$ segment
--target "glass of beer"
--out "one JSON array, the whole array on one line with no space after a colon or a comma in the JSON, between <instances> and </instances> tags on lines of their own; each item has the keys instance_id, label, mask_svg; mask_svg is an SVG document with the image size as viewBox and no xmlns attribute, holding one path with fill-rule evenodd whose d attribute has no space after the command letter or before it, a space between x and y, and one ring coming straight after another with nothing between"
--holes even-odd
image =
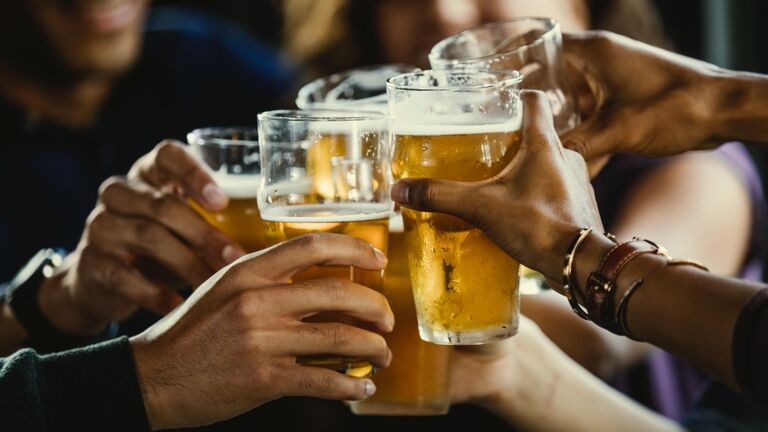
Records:
<instances>
[{"instance_id":1,"label":"glass of beer","mask_svg":"<svg viewBox=\"0 0 768 432\"><path fill-rule=\"evenodd\" d=\"M388 82L388 95L394 140L392 167L394 176L399 179L412 177L470 181L480 181L495 176L509 164L519 148L521 133L522 107L519 97L521 74L515 71L474 70L470 71L446 70L411 73L391 78ZM478 229L457 218L448 215L403 209L410 272L420 334L423 340L438 344L461 345L481 344L512 337L517 331L519 308L519 264L503 252Z\"/></svg>"},{"instance_id":2,"label":"glass of beer","mask_svg":"<svg viewBox=\"0 0 768 432\"><path fill-rule=\"evenodd\" d=\"M449 383L449 372L452 347L426 343L420 339L408 265L407 252L401 214L396 213L390 221L388 252L389 262L384 272L383 291L391 306L397 323L393 332L384 336L394 355L389 367L378 372L373 378L378 391L371 397L361 401L350 403L353 413L361 415L407 415L422 416L447 414L450 406Z\"/></svg>"},{"instance_id":3,"label":"glass of beer","mask_svg":"<svg viewBox=\"0 0 768 432\"><path fill-rule=\"evenodd\" d=\"M259 135L262 169L262 182L258 198L261 217L265 222L267 242L271 245L305 234L318 232L346 234L365 240L383 252L387 252L388 226L393 207L389 192L391 181L389 150L391 146L387 118L384 113L334 110L312 111L268 111L259 115ZM382 291L382 272L337 266L313 267L295 276L293 281L332 277L348 279L378 291ZM371 364L360 359L324 358L302 359L302 363L332 368L357 376L371 374Z\"/></svg>"},{"instance_id":4,"label":"glass of beer","mask_svg":"<svg viewBox=\"0 0 768 432\"><path fill-rule=\"evenodd\" d=\"M366 66L352 69L314 80L301 88L295 101L298 108L305 110L310 109L347 109L381 111L387 109L386 86L386 80L394 76L419 70L416 66L402 64L379 64L381 65Z\"/></svg>"},{"instance_id":5,"label":"glass of beer","mask_svg":"<svg viewBox=\"0 0 768 432\"><path fill-rule=\"evenodd\" d=\"M209 212L196 203L190 200L191 205L211 224L237 243L247 252L259 251L267 246L266 235L257 204L258 189L260 184L260 164L258 140L258 132L256 128L239 127L198 129L189 133L187 137L191 152L211 170L213 178L229 199L229 206L221 212Z\"/></svg>"},{"instance_id":6,"label":"glass of beer","mask_svg":"<svg viewBox=\"0 0 768 432\"><path fill-rule=\"evenodd\" d=\"M579 124L580 118L577 96L565 78L565 65L562 52L562 35L558 21L550 18L520 18L504 22L492 23L464 31L443 40L433 47L429 55L430 63L433 69L493 69L518 70L524 74L523 88L542 90L546 93L551 105L556 128L559 133L569 130Z\"/></svg>"}]
</instances>

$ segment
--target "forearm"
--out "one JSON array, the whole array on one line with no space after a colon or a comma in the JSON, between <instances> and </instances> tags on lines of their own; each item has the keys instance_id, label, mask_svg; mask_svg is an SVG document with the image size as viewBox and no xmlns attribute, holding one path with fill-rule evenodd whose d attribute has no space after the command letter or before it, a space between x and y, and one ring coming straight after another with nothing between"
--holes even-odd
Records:
<instances>
[{"instance_id":1,"label":"forearm","mask_svg":"<svg viewBox=\"0 0 768 432\"><path fill-rule=\"evenodd\" d=\"M681 427L635 403L611 388L580 367L547 341L542 352L537 352L535 356L529 356L517 365L517 375L526 377L524 385L516 386L512 385L487 402L486 407L521 430L548 432L553 431L625 431L681 431ZM521 390L512 390L517 387Z\"/></svg>"},{"instance_id":2,"label":"forearm","mask_svg":"<svg viewBox=\"0 0 768 432\"><path fill-rule=\"evenodd\" d=\"M0 410L3 414L0 418L0 430L46 430L50 427L60 430L100 430L133 431L149 429L131 355L131 349L126 338L50 356L38 356L34 351L28 350L21 351L6 359L0 359Z\"/></svg>"},{"instance_id":3,"label":"forearm","mask_svg":"<svg viewBox=\"0 0 768 432\"><path fill-rule=\"evenodd\" d=\"M768 146L768 89L768 76L743 72L725 72L709 77L708 84L715 90L712 94L714 98L713 109L710 115L713 121L715 140L719 143L732 140L757 143Z\"/></svg>"},{"instance_id":4,"label":"forearm","mask_svg":"<svg viewBox=\"0 0 768 432\"><path fill-rule=\"evenodd\" d=\"M715 378L737 389L731 355L733 330L743 307L762 285L712 275L690 266L668 266L665 257L647 254L634 259L625 269L617 282L618 291L615 302L619 300L621 294L633 281L642 278L642 283L627 308L627 325L637 339L646 341L683 357ZM613 244L602 236L592 234L576 258L576 272L583 299L588 273L594 270Z\"/></svg>"}]
</instances>

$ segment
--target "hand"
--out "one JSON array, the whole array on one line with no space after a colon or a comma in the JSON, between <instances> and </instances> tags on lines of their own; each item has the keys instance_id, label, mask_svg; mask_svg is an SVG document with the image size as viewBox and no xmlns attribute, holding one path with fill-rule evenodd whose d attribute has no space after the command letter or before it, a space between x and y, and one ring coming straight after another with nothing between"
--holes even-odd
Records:
<instances>
[{"instance_id":1,"label":"hand","mask_svg":"<svg viewBox=\"0 0 768 432\"><path fill-rule=\"evenodd\" d=\"M80 243L56 274L43 285L40 296L41 307L54 325L69 333L86 335L93 334L112 320L123 320L140 307L164 315L183 301L175 288L197 286L219 269L243 255L242 250L225 236L207 223L186 203L184 196L190 196L211 210L219 210L227 205L227 200L201 165L177 143L165 141L136 163L128 179L112 178L104 182L99 193L99 203L89 217Z\"/></svg>"},{"instance_id":2,"label":"hand","mask_svg":"<svg viewBox=\"0 0 768 432\"><path fill-rule=\"evenodd\" d=\"M404 179L395 184L392 190L392 198L405 207L417 210L452 214L479 228L508 254L530 268L534 269L555 280L561 277L563 260L569 243L581 228L592 226L601 231L601 223L583 157L561 146L553 126L550 108L543 92L525 91L520 94L524 104L524 120L520 150L509 165L497 176L481 182L460 182L430 179Z\"/></svg>"},{"instance_id":3,"label":"hand","mask_svg":"<svg viewBox=\"0 0 768 432\"><path fill-rule=\"evenodd\" d=\"M350 377L327 369L296 364L296 357L323 354L366 358L379 367L387 367L392 355L381 335L346 324L306 322L301 321L320 312L341 313L383 332L392 331L394 317L384 297L371 289L341 279L322 279L290 284L293 275L314 265L350 265L368 270L380 270L386 265L386 257L364 241L351 237L332 234L315 234L296 238L267 250L247 256L219 272L197 289L183 305L131 341L148 417L153 429L199 426L231 418L271 400L286 396L306 396L332 399L357 400L372 395L376 388L371 380Z\"/></svg>"},{"instance_id":4,"label":"hand","mask_svg":"<svg viewBox=\"0 0 768 432\"><path fill-rule=\"evenodd\" d=\"M594 31L564 35L564 48L568 62L581 72L586 81L591 98L587 98L590 113L582 124L562 136L565 147L578 151L589 161L613 153L629 153L649 156L672 155L695 149L713 147L722 142L716 131L716 113L720 105L720 89L716 78L726 73L713 65L678 55L610 32Z\"/></svg>"}]
</instances>

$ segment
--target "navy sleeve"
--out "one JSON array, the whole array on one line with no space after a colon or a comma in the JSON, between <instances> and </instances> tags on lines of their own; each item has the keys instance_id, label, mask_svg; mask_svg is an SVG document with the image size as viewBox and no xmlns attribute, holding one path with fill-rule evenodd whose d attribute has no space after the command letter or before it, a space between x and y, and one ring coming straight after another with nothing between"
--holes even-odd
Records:
<instances>
[{"instance_id":1,"label":"navy sleeve","mask_svg":"<svg viewBox=\"0 0 768 432\"><path fill-rule=\"evenodd\" d=\"M56 430L89 431L148 431L149 427L137 378L130 345L126 337L93 346L45 356L40 356L30 349L22 350L0 361L0 431L52 431Z\"/></svg>"}]
</instances>

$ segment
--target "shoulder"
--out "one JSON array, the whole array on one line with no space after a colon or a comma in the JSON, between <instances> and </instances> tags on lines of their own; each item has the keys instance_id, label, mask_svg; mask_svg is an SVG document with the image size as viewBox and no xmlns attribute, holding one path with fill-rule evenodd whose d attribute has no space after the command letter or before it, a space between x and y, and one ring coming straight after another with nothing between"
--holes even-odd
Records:
<instances>
[{"instance_id":1,"label":"shoulder","mask_svg":"<svg viewBox=\"0 0 768 432\"><path fill-rule=\"evenodd\" d=\"M190 92L226 94L230 98L257 97L261 99L278 99L294 85L295 70L280 55L278 50L253 38L243 29L233 24L202 13L178 8L159 7L152 10L146 29L144 49L141 61L174 77L173 83Z\"/></svg>"}]
</instances>

